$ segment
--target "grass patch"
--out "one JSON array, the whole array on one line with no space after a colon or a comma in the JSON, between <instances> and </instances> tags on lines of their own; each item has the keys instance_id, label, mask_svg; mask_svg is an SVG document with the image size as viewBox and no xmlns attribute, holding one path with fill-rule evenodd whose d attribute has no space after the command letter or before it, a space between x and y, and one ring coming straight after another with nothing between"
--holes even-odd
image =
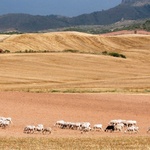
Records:
<instances>
[{"instance_id":1,"label":"grass patch","mask_svg":"<svg viewBox=\"0 0 150 150\"><path fill-rule=\"evenodd\" d=\"M126 149L133 150L142 150L140 149L146 150L150 149L150 138L148 137L113 137L108 137L88 138L16 138L10 137L12 138L0 138L0 149L5 149L32 150L40 150L44 149L55 150L92 150L128 150Z\"/></svg>"},{"instance_id":2,"label":"grass patch","mask_svg":"<svg viewBox=\"0 0 150 150\"><path fill-rule=\"evenodd\" d=\"M30 88L26 89L14 89L0 90L1 91L20 91L24 92L39 93L143 93L148 94L150 93L150 89L142 89L126 88L65 88L59 89L55 88L57 89L40 88Z\"/></svg>"},{"instance_id":3,"label":"grass patch","mask_svg":"<svg viewBox=\"0 0 150 150\"><path fill-rule=\"evenodd\" d=\"M107 55L115 57L126 58L126 56L122 54L120 54L116 52L109 52L105 51L101 52L97 51L99 52L91 52L93 51L89 52L91 51L87 52L79 50L69 49L68 49L61 51L56 51L42 50L33 50L29 49L31 50L27 50L21 51L22 50L13 52L16 53L73 53L86 54L101 55ZM11 51L9 50L4 50L6 51L2 50L1 49L0 53L11 53Z\"/></svg>"},{"instance_id":4,"label":"grass patch","mask_svg":"<svg viewBox=\"0 0 150 150\"><path fill-rule=\"evenodd\" d=\"M125 59L127 57L125 55L117 53L118 52L110 52L110 53L106 51L103 51L102 54L105 55L109 55L110 56L123 58Z\"/></svg>"},{"instance_id":5,"label":"grass patch","mask_svg":"<svg viewBox=\"0 0 150 150\"><path fill-rule=\"evenodd\" d=\"M75 53L79 53L79 50L67 49L69 50L65 50L62 52L66 52Z\"/></svg>"}]
</instances>

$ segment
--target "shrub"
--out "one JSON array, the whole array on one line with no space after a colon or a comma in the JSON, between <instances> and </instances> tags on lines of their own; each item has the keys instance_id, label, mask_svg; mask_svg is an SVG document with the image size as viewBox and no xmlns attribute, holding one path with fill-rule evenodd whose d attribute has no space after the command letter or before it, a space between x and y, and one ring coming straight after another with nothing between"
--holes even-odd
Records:
<instances>
[{"instance_id":1,"label":"shrub","mask_svg":"<svg viewBox=\"0 0 150 150\"><path fill-rule=\"evenodd\" d=\"M10 53L10 50L4 50L4 53Z\"/></svg>"},{"instance_id":2,"label":"shrub","mask_svg":"<svg viewBox=\"0 0 150 150\"><path fill-rule=\"evenodd\" d=\"M103 55L107 55L111 56L116 57L126 58L126 56L122 54L120 54L116 52L112 52L108 53L107 51L103 51L102 53Z\"/></svg>"},{"instance_id":3,"label":"shrub","mask_svg":"<svg viewBox=\"0 0 150 150\"><path fill-rule=\"evenodd\" d=\"M69 50L65 50L62 52L67 52L76 53L80 51L77 50L67 49Z\"/></svg>"},{"instance_id":4,"label":"shrub","mask_svg":"<svg viewBox=\"0 0 150 150\"><path fill-rule=\"evenodd\" d=\"M103 51L102 54L104 55L108 55L107 51Z\"/></svg>"},{"instance_id":5,"label":"shrub","mask_svg":"<svg viewBox=\"0 0 150 150\"><path fill-rule=\"evenodd\" d=\"M108 54L111 56L116 57L120 57L120 54L116 53L117 52L112 52Z\"/></svg>"},{"instance_id":6,"label":"shrub","mask_svg":"<svg viewBox=\"0 0 150 150\"><path fill-rule=\"evenodd\" d=\"M126 56L122 54L120 54L121 59L122 58L126 58Z\"/></svg>"}]
</instances>

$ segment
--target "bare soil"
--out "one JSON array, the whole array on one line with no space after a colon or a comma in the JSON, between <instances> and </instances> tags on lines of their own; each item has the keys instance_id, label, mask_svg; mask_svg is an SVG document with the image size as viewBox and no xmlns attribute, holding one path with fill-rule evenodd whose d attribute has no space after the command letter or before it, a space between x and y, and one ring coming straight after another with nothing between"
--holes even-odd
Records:
<instances>
[{"instance_id":1,"label":"bare soil","mask_svg":"<svg viewBox=\"0 0 150 150\"><path fill-rule=\"evenodd\" d=\"M149 116L150 112L150 95L136 94L54 94L36 93L14 92L0 92L0 112L1 116L8 117L12 117L13 124L9 127L5 129L0 129L0 136L11 137L9 136L18 137L42 137L45 135L37 134L23 134L23 128L27 125L31 125L44 124L44 126L48 126L52 127L53 131L51 135L45 137L85 137L110 136L114 137L115 136L146 136L150 135L146 133L146 131L150 125L150 120ZM113 133L97 132L90 132L86 134L81 134L80 131L65 129L59 129L54 127L55 122L59 120L69 121L74 122L90 122L92 126L95 124L99 123L103 124L104 129L111 119L115 119L136 120L140 129L140 133L131 135L117 132Z\"/></svg>"}]
</instances>

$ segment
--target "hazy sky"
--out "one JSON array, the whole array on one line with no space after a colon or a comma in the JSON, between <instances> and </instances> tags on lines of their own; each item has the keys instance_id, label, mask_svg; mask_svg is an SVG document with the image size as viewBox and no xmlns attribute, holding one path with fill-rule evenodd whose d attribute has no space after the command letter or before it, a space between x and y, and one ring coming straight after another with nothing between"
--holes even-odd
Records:
<instances>
[{"instance_id":1,"label":"hazy sky","mask_svg":"<svg viewBox=\"0 0 150 150\"><path fill-rule=\"evenodd\" d=\"M120 1L122 0L0 0L0 16L1 14L14 13L26 13L36 15L49 15L53 14L55 15L70 16L75 16L86 13L92 13L90 12L105 10L115 6L122 2Z\"/></svg>"}]
</instances>

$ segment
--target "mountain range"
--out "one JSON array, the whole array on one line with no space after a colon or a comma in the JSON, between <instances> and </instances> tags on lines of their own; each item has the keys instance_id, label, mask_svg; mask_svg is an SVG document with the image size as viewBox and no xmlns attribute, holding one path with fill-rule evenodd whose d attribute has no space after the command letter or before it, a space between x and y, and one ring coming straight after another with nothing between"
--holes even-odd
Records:
<instances>
[{"instance_id":1,"label":"mountain range","mask_svg":"<svg viewBox=\"0 0 150 150\"><path fill-rule=\"evenodd\" d=\"M0 32L12 31L23 32L36 32L44 30L60 28L65 27L77 26L82 25L107 25L115 23L120 21L127 20L133 20L146 19L150 18L150 0L122 0L121 4L113 8L107 10L99 11L88 14L84 14L74 17L69 17L54 15L40 16L40 15L20 14L9 14L1 15L0 18Z\"/></svg>"}]
</instances>

